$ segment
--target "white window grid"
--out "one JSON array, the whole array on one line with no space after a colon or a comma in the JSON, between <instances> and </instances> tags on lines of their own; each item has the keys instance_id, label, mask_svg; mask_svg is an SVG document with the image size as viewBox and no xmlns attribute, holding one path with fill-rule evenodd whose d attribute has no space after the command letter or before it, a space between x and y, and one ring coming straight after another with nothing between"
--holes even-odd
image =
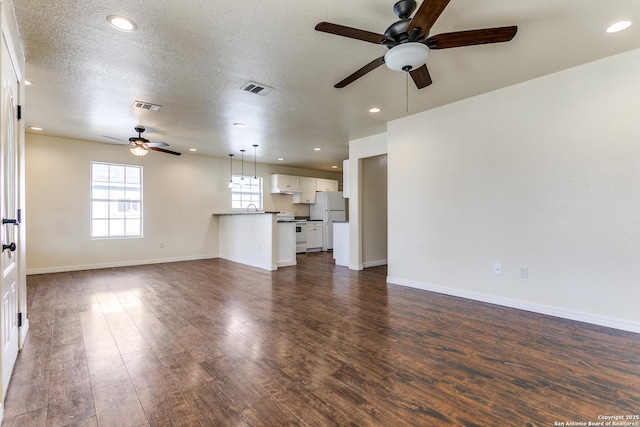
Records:
<instances>
[{"instance_id":1,"label":"white window grid","mask_svg":"<svg viewBox=\"0 0 640 427\"><path fill-rule=\"evenodd\" d=\"M263 181L262 177L258 177L237 175L232 175L232 181L233 185L231 189L232 205L232 209L247 209L253 205L255 205L256 210L263 210Z\"/></svg>"},{"instance_id":2,"label":"white window grid","mask_svg":"<svg viewBox=\"0 0 640 427\"><path fill-rule=\"evenodd\" d=\"M142 166L95 162L91 162L91 238L119 238L142 237Z\"/></svg>"}]
</instances>

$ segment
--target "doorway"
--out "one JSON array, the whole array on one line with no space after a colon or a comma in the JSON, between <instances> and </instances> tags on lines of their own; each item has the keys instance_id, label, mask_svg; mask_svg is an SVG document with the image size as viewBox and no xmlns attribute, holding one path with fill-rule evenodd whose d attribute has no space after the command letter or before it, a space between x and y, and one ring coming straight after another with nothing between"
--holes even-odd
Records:
<instances>
[{"instance_id":1,"label":"doorway","mask_svg":"<svg viewBox=\"0 0 640 427\"><path fill-rule=\"evenodd\" d=\"M387 264L387 248L388 244L387 221L387 153L377 156L362 158L362 165L361 216L362 228L362 264L364 268L378 266Z\"/></svg>"}]
</instances>

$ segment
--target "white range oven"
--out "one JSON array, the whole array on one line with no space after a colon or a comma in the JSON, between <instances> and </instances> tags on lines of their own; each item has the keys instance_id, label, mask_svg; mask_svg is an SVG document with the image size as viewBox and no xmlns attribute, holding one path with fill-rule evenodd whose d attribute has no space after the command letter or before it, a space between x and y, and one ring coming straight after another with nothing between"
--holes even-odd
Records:
<instances>
[{"instance_id":1,"label":"white range oven","mask_svg":"<svg viewBox=\"0 0 640 427\"><path fill-rule=\"evenodd\" d=\"M296 220L293 212L287 211L284 211L277 213L277 220L280 222L295 222L296 249L296 253L305 253L307 250L307 241L306 220Z\"/></svg>"},{"instance_id":2,"label":"white range oven","mask_svg":"<svg viewBox=\"0 0 640 427\"><path fill-rule=\"evenodd\" d=\"M307 231L306 220L297 220L295 225L296 243L296 253L305 253L307 250Z\"/></svg>"}]
</instances>

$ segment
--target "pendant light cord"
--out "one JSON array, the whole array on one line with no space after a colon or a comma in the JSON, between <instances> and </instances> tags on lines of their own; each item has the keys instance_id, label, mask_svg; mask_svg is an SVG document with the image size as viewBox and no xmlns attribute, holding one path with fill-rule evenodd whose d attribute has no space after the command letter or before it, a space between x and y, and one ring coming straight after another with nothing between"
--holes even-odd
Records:
<instances>
[{"instance_id":1,"label":"pendant light cord","mask_svg":"<svg viewBox=\"0 0 640 427\"><path fill-rule=\"evenodd\" d=\"M257 167L256 163L257 153L257 149L258 145L257 144L253 144L254 150L254 179L257 179Z\"/></svg>"},{"instance_id":2,"label":"pendant light cord","mask_svg":"<svg viewBox=\"0 0 640 427\"><path fill-rule=\"evenodd\" d=\"M233 186L233 179L232 166L232 162L234 154L229 154L230 162L230 175L229 188L231 189Z\"/></svg>"}]
</instances>

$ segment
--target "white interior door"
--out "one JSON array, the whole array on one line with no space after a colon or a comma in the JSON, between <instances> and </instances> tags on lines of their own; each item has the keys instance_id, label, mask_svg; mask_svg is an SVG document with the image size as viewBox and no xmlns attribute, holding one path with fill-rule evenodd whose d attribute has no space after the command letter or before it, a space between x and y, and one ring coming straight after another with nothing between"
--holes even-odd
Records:
<instances>
[{"instance_id":1,"label":"white interior door","mask_svg":"<svg viewBox=\"0 0 640 427\"><path fill-rule=\"evenodd\" d=\"M18 78L3 36L0 56L2 82L1 93L2 103L0 123L0 211L2 218L0 225L0 235L2 243L2 252L0 256L0 285L2 300L0 320L2 359L2 396L5 396L18 351L18 267L16 258L19 233L17 227L19 222L18 203L18 164L16 99L18 95Z\"/></svg>"}]
</instances>

